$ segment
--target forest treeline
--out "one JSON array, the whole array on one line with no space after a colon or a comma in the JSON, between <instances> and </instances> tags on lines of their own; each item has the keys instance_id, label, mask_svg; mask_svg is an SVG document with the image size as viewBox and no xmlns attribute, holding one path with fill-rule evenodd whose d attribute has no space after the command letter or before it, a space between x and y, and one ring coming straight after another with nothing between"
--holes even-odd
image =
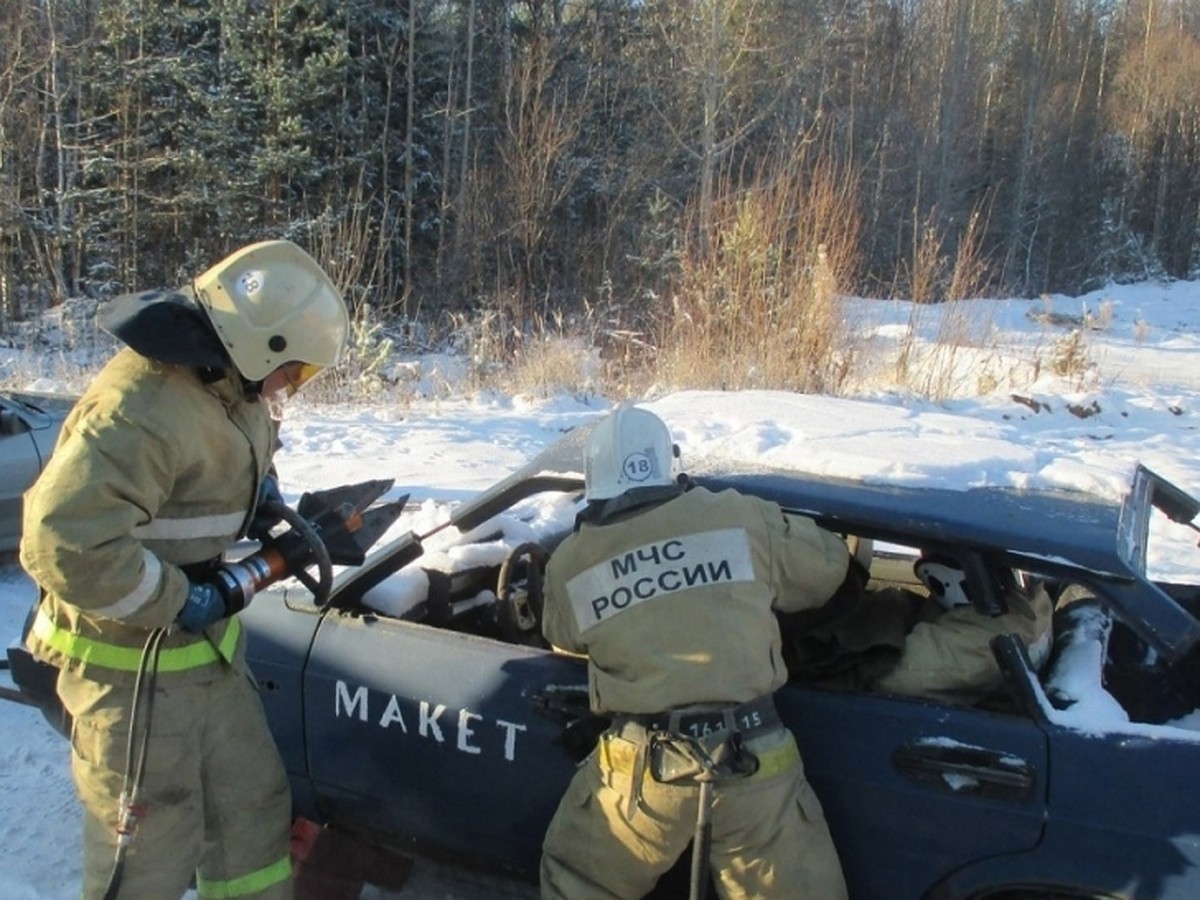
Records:
<instances>
[{"instance_id":1,"label":"forest treeline","mask_svg":"<svg viewBox=\"0 0 1200 900\"><path fill-rule=\"evenodd\" d=\"M495 312L513 327L590 315L615 336L692 328L722 354L748 322L778 332L806 319L817 342L833 327L813 299L838 290L935 302L993 289L1023 294L1091 289L1108 279L1195 276L1200 257L1200 0L161 0L30 0L0 4L0 325L70 298L177 284L241 244L269 237L291 237L323 260L352 300L393 321Z\"/></svg>"}]
</instances>

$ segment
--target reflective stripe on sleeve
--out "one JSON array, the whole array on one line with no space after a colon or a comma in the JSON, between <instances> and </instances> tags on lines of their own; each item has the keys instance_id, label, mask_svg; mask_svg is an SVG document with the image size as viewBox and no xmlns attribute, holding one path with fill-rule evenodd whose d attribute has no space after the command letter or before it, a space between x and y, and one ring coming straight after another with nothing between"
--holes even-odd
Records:
<instances>
[{"instance_id":1,"label":"reflective stripe on sleeve","mask_svg":"<svg viewBox=\"0 0 1200 900\"><path fill-rule=\"evenodd\" d=\"M156 518L144 525L138 526L131 530L131 535L140 540L184 540L202 538L228 538L237 533L248 513L248 509L240 512L184 518Z\"/></svg>"},{"instance_id":2,"label":"reflective stripe on sleeve","mask_svg":"<svg viewBox=\"0 0 1200 900\"><path fill-rule=\"evenodd\" d=\"M109 606L92 610L95 614L118 620L136 613L149 601L158 587L162 570L162 564L158 557L147 550L143 550L143 575L137 586L128 594Z\"/></svg>"},{"instance_id":3,"label":"reflective stripe on sleeve","mask_svg":"<svg viewBox=\"0 0 1200 900\"><path fill-rule=\"evenodd\" d=\"M142 647L124 647L74 633L58 626L39 608L31 630L32 634L46 645L71 659L116 670L134 672L138 671L142 652ZM218 648L202 637L190 645L161 649L158 668L159 672L174 672L197 668L230 658L241 630L240 621L233 617Z\"/></svg>"},{"instance_id":4,"label":"reflective stripe on sleeve","mask_svg":"<svg viewBox=\"0 0 1200 900\"><path fill-rule=\"evenodd\" d=\"M197 875L196 884L198 895L206 900L226 900L256 893L283 881L291 877L291 862L289 856L285 856L273 863L260 869L237 878L224 880L211 880Z\"/></svg>"}]
</instances>

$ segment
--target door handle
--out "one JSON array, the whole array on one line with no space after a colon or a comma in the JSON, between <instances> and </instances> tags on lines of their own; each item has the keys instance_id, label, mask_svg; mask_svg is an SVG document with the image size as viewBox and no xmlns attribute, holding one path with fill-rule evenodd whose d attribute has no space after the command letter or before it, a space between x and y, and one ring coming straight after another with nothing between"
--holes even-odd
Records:
<instances>
[{"instance_id":1,"label":"door handle","mask_svg":"<svg viewBox=\"0 0 1200 900\"><path fill-rule=\"evenodd\" d=\"M893 751L893 764L901 774L917 782L956 793L963 793L992 798L1019 801L1029 799L1033 794L1036 781L1036 769L1027 761L1011 753L957 744L942 744L929 742L904 745Z\"/></svg>"}]
</instances>

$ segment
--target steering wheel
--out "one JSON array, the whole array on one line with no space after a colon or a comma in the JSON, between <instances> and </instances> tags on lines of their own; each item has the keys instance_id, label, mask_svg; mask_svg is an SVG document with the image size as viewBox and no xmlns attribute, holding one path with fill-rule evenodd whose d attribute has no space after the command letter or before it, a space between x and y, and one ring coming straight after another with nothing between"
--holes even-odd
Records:
<instances>
[{"instance_id":1,"label":"steering wheel","mask_svg":"<svg viewBox=\"0 0 1200 900\"><path fill-rule=\"evenodd\" d=\"M508 640L518 643L541 643L540 627L544 603L543 584L544 570L549 557L548 551L536 542L524 542L510 551L499 571L497 587L496 619L503 636ZM523 591L516 586L515 575L522 561L525 562Z\"/></svg>"},{"instance_id":2,"label":"steering wheel","mask_svg":"<svg viewBox=\"0 0 1200 900\"><path fill-rule=\"evenodd\" d=\"M265 512L276 515L301 537L314 557L313 562L317 568L317 575L315 579L302 569L288 573L304 585L313 595L318 607L323 608L328 604L333 578L333 564L327 548L318 533L309 522L300 516L298 512L283 504L272 503L264 505Z\"/></svg>"}]
</instances>

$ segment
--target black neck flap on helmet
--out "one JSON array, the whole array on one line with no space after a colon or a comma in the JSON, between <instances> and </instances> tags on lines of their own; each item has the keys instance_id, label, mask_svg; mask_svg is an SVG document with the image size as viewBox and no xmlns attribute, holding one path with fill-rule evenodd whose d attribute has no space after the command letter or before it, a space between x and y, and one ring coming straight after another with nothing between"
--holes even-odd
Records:
<instances>
[{"instance_id":1,"label":"black neck flap on helmet","mask_svg":"<svg viewBox=\"0 0 1200 900\"><path fill-rule=\"evenodd\" d=\"M683 476L673 484L632 488L615 497L592 501L578 513L574 526L577 531L581 524L603 525L628 513L659 505L680 496L690 486Z\"/></svg>"},{"instance_id":2,"label":"black neck flap on helmet","mask_svg":"<svg viewBox=\"0 0 1200 900\"><path fill-rule=\"evenodd\" d=\"M195 367L204 381L215 381L225 376L233 364L203 310L195 303L190 287L170 291L156 290L117 296L103 305L98 316L99 326L145 357L168 364Z\"/></svg>"}]
</instances>

